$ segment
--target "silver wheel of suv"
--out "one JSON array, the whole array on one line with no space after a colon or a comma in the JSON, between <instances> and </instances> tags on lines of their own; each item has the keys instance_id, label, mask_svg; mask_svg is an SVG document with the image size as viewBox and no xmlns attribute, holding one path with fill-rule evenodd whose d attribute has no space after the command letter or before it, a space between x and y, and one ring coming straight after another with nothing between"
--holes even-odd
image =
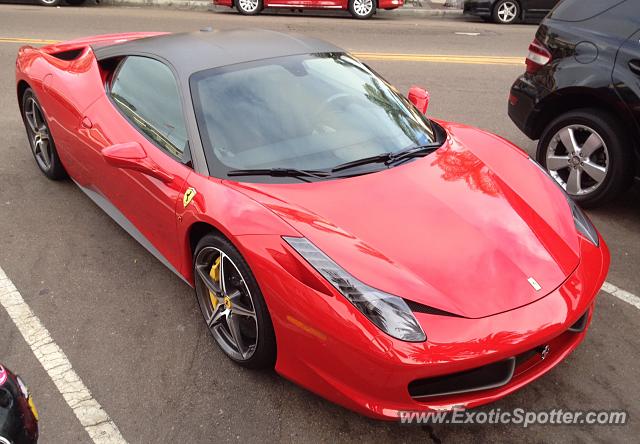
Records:
<instances>
[{"instance_id":1,"label":"silver wheel of suv","mask_svg":"<svg viewBox=\"0 0 640 444\"><path fill-rule=\"evenodd\" d=\"M594 192L601 186L607 176L609 165L609 151L603 138L593 129L587 126L575 124L561 128L551 139L546 152L546 167L553 178L572 196L579 196Z\"/></svg>"}]
</instances>

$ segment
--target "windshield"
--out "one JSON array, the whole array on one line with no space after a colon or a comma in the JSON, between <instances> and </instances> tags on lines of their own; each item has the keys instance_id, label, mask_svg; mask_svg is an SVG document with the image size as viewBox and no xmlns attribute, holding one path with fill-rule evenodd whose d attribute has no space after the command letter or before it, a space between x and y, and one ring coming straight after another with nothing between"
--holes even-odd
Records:
<instances>
[{"instance_id":1,"label":"windshield","mask_svg":"<svg viewBox=\"0 0 640 444\"><path fill-rule=\"evenodd\" d=\"M224 177L229 170L283 168L313 170L329 169L347 162L437 142L433 124L392 87L356 59L341 53L322 53L273 58L203 71L192 75L191 87L198 124L212 176Z\"/></svg>"}]
</instances>

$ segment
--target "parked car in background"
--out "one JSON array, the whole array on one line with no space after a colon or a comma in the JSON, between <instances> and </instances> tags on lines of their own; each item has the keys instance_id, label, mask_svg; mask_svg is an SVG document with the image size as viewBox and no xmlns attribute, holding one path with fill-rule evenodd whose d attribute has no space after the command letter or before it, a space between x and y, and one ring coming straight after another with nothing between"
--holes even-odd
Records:
<instances>
[{"instance_id":1,"label":"parked car in background","mask_svg":"<svg viewBox=\"0 0 640 444\"><path fill-rule=\"evenodd\" d=\"M38 414L28 390L26 386L19 376L14 374L0 364L0 444L35 444L38 439Z\"/></svg>"},{"instance_id":2,"label":"parked car in background","mask_svg":"<svg viewBox=\"0 0 640 444\"><path fill-rule=\"evenodd\" d=\"M375 13L377 8L381 9L390 10L403 6L405 0L213 0L214 5L234 7L243 15L256 15L266 8L308 9L348 10L354 18L363 19L369 18Z\"/></svg>"},{"instance_id":3,"label":"parked car in background","mask_svg":"<svg viewBox=\"0 0 640 444\"><path fill-rule=\"evenodd\" d=\"M463 9L465 14L478 16L487 21L504 24L510 24L525 20L541 19L561 0L465 0Z\"/></svg>"},{"instance_id":4,"label":"parked car in background","mask_svg":"<svg viewBox=\"0 0 640 444\"><path fill-rule=\"evenodd\" d=\"M640 170L640 6L638 0L565 0L542 22L530 47L526 63L526 72L514 82L509 99L509 116L529 138L538 139L537 160L566 191L581 204L595 206L608 201L626 188Z\"/></svg>"}]
</instances>

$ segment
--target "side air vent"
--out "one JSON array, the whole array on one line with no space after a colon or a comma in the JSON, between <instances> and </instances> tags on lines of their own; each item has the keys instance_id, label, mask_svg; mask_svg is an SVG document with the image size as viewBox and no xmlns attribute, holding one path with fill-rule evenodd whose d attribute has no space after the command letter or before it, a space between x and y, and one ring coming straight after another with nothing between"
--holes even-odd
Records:
<instances>
[{"instance_id":1,"label":"side air vent","mask_svg":"<svg viewBox=\"0 0 640 444\"><path fill-rule=\"evenodd\" d=\"M84 49L85 48L78 48L80 49L75 49L64 51L52 53L50 55L56 58L67 61L71 61L77 59L82 53Z\"/></svg>"},{"instance_id":2,"label":"side air vent","mask_svg":"<svg viewBox=\"0 0 640 444\"><path fill-rule=\"evenodd\" d=\"M568 330L568 331L573 332L581 332L585 329L587 324L589 311L587 310Z\"/></svg>"}]
</instances>

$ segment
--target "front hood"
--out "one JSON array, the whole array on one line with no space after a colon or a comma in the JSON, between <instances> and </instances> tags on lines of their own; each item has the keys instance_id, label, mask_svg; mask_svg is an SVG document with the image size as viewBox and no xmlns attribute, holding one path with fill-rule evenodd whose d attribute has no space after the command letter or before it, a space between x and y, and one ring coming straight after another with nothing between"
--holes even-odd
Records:
<instances>
[{"instance_id":1,"label":"front hood","mask_svg":"<svg viewBox=\"0 0 640 444\"><path fill-rule=\"evenodd\" d=\"M505 140L473 128L450 124L443 124L449 135L445 145L431 155L388 170L350 178L299 184L254 184L231 182L226 183L258 201L276 213L353 275L368 285L413 301L465 317L478 318L510 310L531 303L556 289L579 263L579 243L570 210L562 193L523 153ZM532 277L542 288L536 291L529 281Z\"/></svg>"}]
</instances>

